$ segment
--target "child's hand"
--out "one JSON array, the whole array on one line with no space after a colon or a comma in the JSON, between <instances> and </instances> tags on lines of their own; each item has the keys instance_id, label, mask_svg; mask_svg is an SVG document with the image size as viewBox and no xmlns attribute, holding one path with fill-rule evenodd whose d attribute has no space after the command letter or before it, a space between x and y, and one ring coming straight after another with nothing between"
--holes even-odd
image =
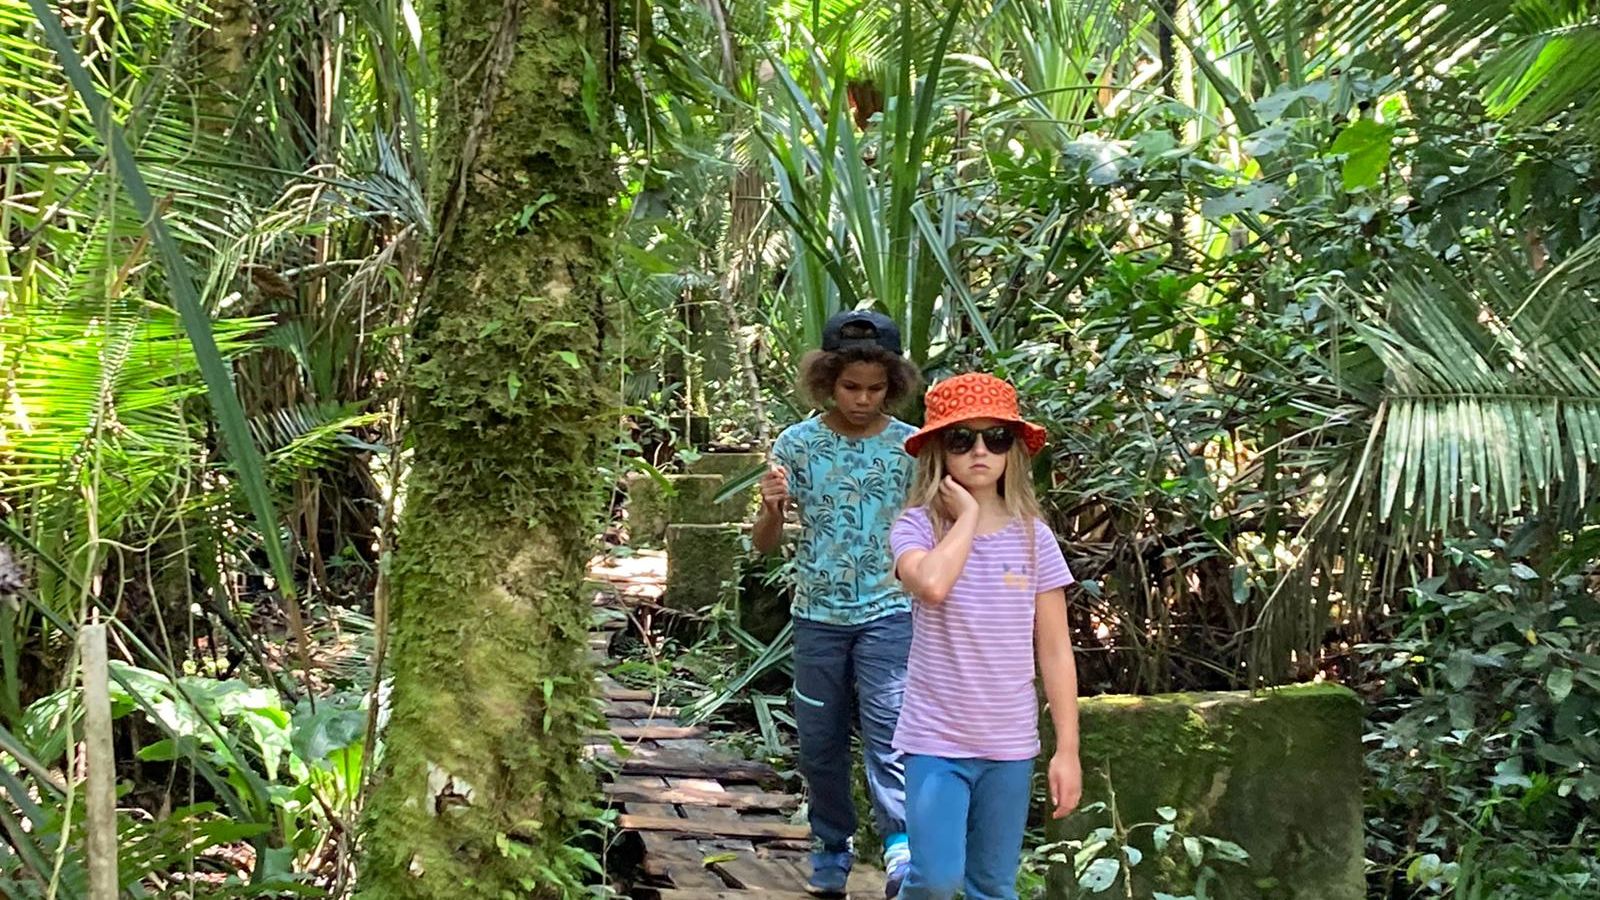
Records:
<instances>
[{"instance_id":1,"label":"child's hand","mask_svg":"<svg viewBox=\"0 0 1600 900\"><path fill-rule=\"evenodd\" d=\"M1082 790L1082 776L1080 760L1076 753L1058 753L1051 758L1048 771L1048 781L1051 801L1054 806L1051 818L1058 819L1063 818L1075 809L1081 800Z\"/></svg>"},{"instance_id":2,"label":"child's hand","mask_svg":"<svg viewBox=\"0 0 1600 900\"><path fill-rule=\"evenodd\" d=\"M975 498L951 476L946 476L940 486L940 494L946 505L956 519L962 518L968 515L976 515L979 511L979 505Z\"/></svg>"},{"instance_id":3,"label":"child's hand","mask_svg":"<svg viewBox=\"0 0 1600 900\"><path fill-rule=\"evenodd\" d=\"M784 511L789 498L788 487L788 472L784 466L772 466L760 482L763 506L770 512L781 515Z\"/></svg>"}]
</instances>

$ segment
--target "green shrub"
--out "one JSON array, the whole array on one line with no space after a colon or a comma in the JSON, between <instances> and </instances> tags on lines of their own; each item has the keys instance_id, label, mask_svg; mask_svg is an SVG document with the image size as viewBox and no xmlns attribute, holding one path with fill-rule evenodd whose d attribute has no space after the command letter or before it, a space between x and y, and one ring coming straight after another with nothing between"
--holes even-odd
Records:
<instances>
[{"instance_id":1,"label":"green shrub","mask_svg":"<svg viewBox=\"0 0 1600 900\"><path fill-rule=\"evenodd\" d=\"M1600 798L1600 605L1588 553L1576 552L1538 562L1527 556L1535 541L1531 536L1510 542L1490 537L1450 545L1451 572L1422 581L1408 593L1389 641L1363 647L1368 680L1375 691L1368 742L1368 841L1374 897L1536 898L1552 900L1600 896L1596 803Z\"/></svg>"}]
</instances>

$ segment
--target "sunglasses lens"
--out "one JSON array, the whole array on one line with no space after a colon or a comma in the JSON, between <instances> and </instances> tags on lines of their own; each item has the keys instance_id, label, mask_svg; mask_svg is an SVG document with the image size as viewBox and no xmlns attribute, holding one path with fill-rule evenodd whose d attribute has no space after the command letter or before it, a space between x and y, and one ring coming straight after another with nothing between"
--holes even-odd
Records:
<instances>
[{"instance_id":1,"label":"sunglasses lens","mask_svg":"<svg viewBox=\"0 0 1600 900\"><path fill-rule=\"evenodd\" d=\"M977 433L968 428L954 428L946 432L944 440L946 449L950 452L959 455L970 452L974 448L977 438Z\"/></svg>"},{"instance_id":2,"label":"sunglasses lens","mask_svg":"<svg viewBox=\"0 0 1600 900\"><path fill-rule=\"evenodd\" d=\"M999 426L982 431L982 435L985 445L989 452L996 454L1004 454L1009 452L1015 441L1015 433L1009 427Z\"/></svg>"}]
</instances>

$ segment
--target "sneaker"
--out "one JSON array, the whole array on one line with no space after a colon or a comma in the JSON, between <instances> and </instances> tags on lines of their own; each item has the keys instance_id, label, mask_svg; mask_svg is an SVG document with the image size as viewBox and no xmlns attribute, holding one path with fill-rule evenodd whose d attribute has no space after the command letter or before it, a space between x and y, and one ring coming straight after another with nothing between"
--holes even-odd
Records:
<instances>
[{"instance_id":1,"label":"sneaker","mask_svg":"<svg viewBox=\"0 0 1600 900\"><path fill-rule=\"evenodd\" d=\"M909 870L909 858L890 863L886 870L885 896L886 900L896 900Z\"/></svg>"},{"instance_id":2,"label":"sneaker","mask_svg":"<svg viewBox=\"0 0 1600 900\"><path fill-rule=\"evenodd\" d=\"M885 877L885 900L896 900L909 870L910 858L908 849L904 841L900 840L886 850L884 859Z\"/></svg>"},{"instance_id":3,"label":"sneaker","mask_svg":"<svg viewBox=\"0 0 1600 900\"><path fill-rule=\"evenodd\" d=\"M849 876L853 863L853 855L848 851L817 851L812 854L812 874L806 886L807 892L817 897L838 898L845 897Z\"/></svg>"}]
</instances>

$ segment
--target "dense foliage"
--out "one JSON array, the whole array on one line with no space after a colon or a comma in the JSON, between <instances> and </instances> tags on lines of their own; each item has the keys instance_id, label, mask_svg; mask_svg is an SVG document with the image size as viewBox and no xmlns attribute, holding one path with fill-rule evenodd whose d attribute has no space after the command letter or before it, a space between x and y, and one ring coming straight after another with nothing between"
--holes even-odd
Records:
<instances>
[{"instance_id":1,"label":"dense foliage","mask_svg":"<svg viewBox=\"0 0 1600 900\"><path fill-rule=\"evenodd\" d=\"M1359 687L1370 700L1370 848L1373 896L1578 897L1596 891L1594 505L1600 456L1600 89L1600 12L1588 0L1372 0L1309 6L1284 0L769 0L607 5L610 46L585 63L584 109L615 118L621 222L604 337L627 416L600 470L665 469L714 444L762 445L803 411L792 389L794 363L834 309L872 303L898 319L929 376L979 364L1013 377L1054 440L1036 475L1084 588L1073 614L1086 691L1230 688L1327 676ZM0 530L0 892L62 897L82 883L74 634L94 614L114 626L126 878L154 894L345 890L353 871L366 773L380 746L391 554L410 464L406 378L446 182L432 142L444 25L434 7L396 0L364 5L101 3L0 3L0 390ZM716 642L642 668L702 695L697 714L749 708L769 751L782 744L782 702L756 675L781 668L784 650L722 620ZM558 186L503 223L498 238L549 225ZM537 387L505 372L509 401Z\"/></svg>"}]
</instances>

